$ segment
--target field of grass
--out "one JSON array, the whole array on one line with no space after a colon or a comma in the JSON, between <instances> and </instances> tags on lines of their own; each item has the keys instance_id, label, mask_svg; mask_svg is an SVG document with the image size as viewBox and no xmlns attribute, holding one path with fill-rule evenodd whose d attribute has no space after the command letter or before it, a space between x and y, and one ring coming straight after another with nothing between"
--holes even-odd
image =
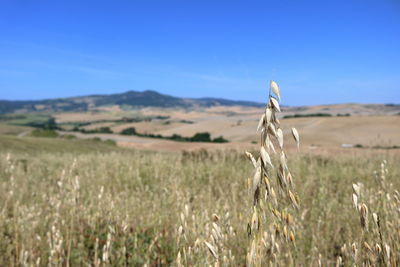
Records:
<instances>
[{"instance_id":1,"label":"field of grass","mask_svg":"<svg viewBox=\"0 0 400 267\"><path fill-rule=\"evenodd\" d=\"M3 135L16 135L21 134L25 132L27 132L27 133L33 129L30 127L23 126L11 125L4 123L0 123L0 134Z\"/></svg>"},{"instance_id":2,"label":"field of grass","mask_svg":"<svg viewBox=\"0 0 400 267\"><path fill-rule=\"evenodd\" d=\"M77 154L84 153L104 152L123 151L125 150L107 143L108 142L95 139L89 140L90 139L82 140L77 139L71 140L65 139L61 137L56 139L45 137L21 137L0 135L0 147L2 153L24 153L28 155L33 154L39 154L44 152L53 153L55 155L69 152Z\"/></svg>"},{"instance_id":3,"label":"field of grass","mask_svg":"<svg viewBox=\"0 0 400 267\"><path fill-rule=\"evenodd\" d=\"M13 125L22 125L35 124L40 124L46 122L50 118L50 114L32 113L30 114L0 114L0 121L5 122L8 124Z\"/></svg>"},{"instance_id":4,"label":"field of grass","mask_svg":"<svg viewBox=\"0 0 400 267\"><path fill-rule=\"evenodd\" d=\"M249 247L248 224L251 213L252 197L248 192L247 182L253 168L243 154L233 151L218 152L166 153L144 152L124 149L90 141L0 136L0 266L21 265L36 266L106 266L158 266L165 265L204 266L218 264L222 266L244 266ZM282 229L273 228L284 216L261 218L275 234L265 237L264 267L271 261L281 266L300 265L304 266L369 265L399 262L400 232L399 203L400 173L398 153L388 151L384 154L366 152L337 156L324 156L313 154L289 154L288 158L301 206L293 215L293 222L288 222L296 237L294 242L289 240ZM359 192L358 202L368 206L367 222L368 230L360 222L360 214L353 206L353 183ZM374 221L373 213L379 214L379 228ZM381 167L383 160L388 162Z\"/></svg>"}]
</instances>

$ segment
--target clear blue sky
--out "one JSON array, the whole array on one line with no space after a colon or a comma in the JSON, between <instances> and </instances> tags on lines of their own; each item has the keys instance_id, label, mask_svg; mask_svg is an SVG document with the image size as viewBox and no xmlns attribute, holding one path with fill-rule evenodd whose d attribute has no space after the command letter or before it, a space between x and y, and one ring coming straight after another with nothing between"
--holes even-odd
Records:
<instances>
[{"instance_id":1,"label":"clear blue sky","mask_svg":"<svg viewBox=\"0 0 400 267\"><path fill-rule=\"evenodd\" d=\"M177 96L190 97L219 97L244 100L264 101L267 93L267 85L270 79L276 80L281 86L284 105L303 105L351 102L368 103L400 103L400 0L356 1L234 1L203 0L195 1L110 1L81 1L2 0L0 7L0 99L38 99L93 94L101 94L150 89Z\"/></svg>"}]
</instances>

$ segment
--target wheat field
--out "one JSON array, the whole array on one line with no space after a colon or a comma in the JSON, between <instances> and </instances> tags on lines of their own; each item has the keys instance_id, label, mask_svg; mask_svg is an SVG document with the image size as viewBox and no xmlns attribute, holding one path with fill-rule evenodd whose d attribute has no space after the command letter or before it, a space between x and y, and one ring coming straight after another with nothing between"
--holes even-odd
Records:
<instances>
[{"instance_id":1,"label":"wheat field","mask_svg":"<svg viewBox=\"0 0 400 267\"><path fill-rule=\"evenodd\" d=\"M237 151L181 153L161 153L130 151L76 153L72 151L63 153L45 152L24 152L11 150L0 154L0 266L163 266L167 265L202 266L208 265L231 266L245 266L249 240L247 229L248 219L252 212L252 197L248 190L247 180L252 174L252 167L243 153ZM296 238L294 242L286 241L283 233L276 231L275 238L280 247L275 253L275 264L282 266L326 266L338 264L337 266L390 264L394 267L399 261L400 228L399 211L399 156L394 153L365 152L336 156L301 153L291 153L289 162L294 179L294 187L301 201L299 209L293 214ZM361 224L359 212L354 207L352 195L359 192L358 202L368 206L367 222L368 232ZM373 212L379 216L380 228L375 225Z\"/></svg>"}]
</instances>

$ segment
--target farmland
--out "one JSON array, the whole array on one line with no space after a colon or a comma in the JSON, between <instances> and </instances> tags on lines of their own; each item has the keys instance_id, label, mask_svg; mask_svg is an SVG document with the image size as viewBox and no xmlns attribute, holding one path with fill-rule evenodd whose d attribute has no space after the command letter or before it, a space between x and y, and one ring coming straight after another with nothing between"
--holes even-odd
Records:
<instances>
[{"instance_id":1,"label":"farmland","mask_svg":"<svg viewBox=\"0 0 400 267\"><path fill-rule=\"evenodd\" d=\"M177 108L122 108L118 106L100 107L93 111L15 114L2 115L0 142L0 211L0 265L105 266L177 266L298 265L396 265L399 261L399 196L400 120L397 105L343 105L300 107L283 107L281 113L274 103L269 108L274 127L263 118L262 144L269 152L260 148L260 136L256 133L257 123L265 108L242 106L217 106L187 109ZM262 160L255 160L260 154Z\"/></svg>"},{"instance_id":2,"label":"farmland","mask_svg":"<svg viewBox=\"0 0 400 267\"><path fill-rule=\"evenodd\" d=\"M35 147L26 150L10 145L2 149L0 157L1 198L0 229L2 236L0 243L0 264L79 265L162 265L175 263L179 254L183 265L198 265L213 264L216 260L203 241L212 242L213 222L218 225L223 237L217 242L219 262L231 265L244 265L247 246L247 226L251 198L248 194L247 179L252 173L250 164L241 152L227 150L216 152L164 152L158 153L87 144L71 145L72 140L40 139L34 143L28 138L27 142ZM384 242L392 244L392 255L398 255L398 232L389 232L399 226L398 215L384 208L387 204L399 206L394 188L399 188L399 155L393 151L358 150L339 157L314 153L290 153L288 156L301 206L296 215L296 245L283 241L277 260L283 264L316 265L319 261L324 265L334 265L340 256L344 263L351 264L353 260L351 247L354 242L361 253L368 253L360 238L363 234L359 217L352 206L352 184L362 182L364 199L372 211L382 216ZM369 219L370 231L365 236L366 243L372 247L381 243L375 234L373 220ZM384 188L373 172L381 173L381 161L387 160ZM390 200L376 199L374 193L390 196ZM1 140L7 144L11 142L2 135Z\"/></svg>"}]
</instances>

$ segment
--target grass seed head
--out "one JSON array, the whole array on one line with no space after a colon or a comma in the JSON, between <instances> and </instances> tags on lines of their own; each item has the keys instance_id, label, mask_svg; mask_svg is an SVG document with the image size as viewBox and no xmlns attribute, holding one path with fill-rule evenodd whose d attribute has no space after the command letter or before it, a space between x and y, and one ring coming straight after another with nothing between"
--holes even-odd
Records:
<instances>
[{"instance_id":1,"label":"grass seed head","mask_svg":"<svg viewBox=\"0 0 400 267\"><path fill-rule=\"evenodd\" d=\"M274 94L278 97L279 100L280 98L280 90L278 85L275 81L271 80L270 83L270 88Z\"/></svg>"}]
</instances>

